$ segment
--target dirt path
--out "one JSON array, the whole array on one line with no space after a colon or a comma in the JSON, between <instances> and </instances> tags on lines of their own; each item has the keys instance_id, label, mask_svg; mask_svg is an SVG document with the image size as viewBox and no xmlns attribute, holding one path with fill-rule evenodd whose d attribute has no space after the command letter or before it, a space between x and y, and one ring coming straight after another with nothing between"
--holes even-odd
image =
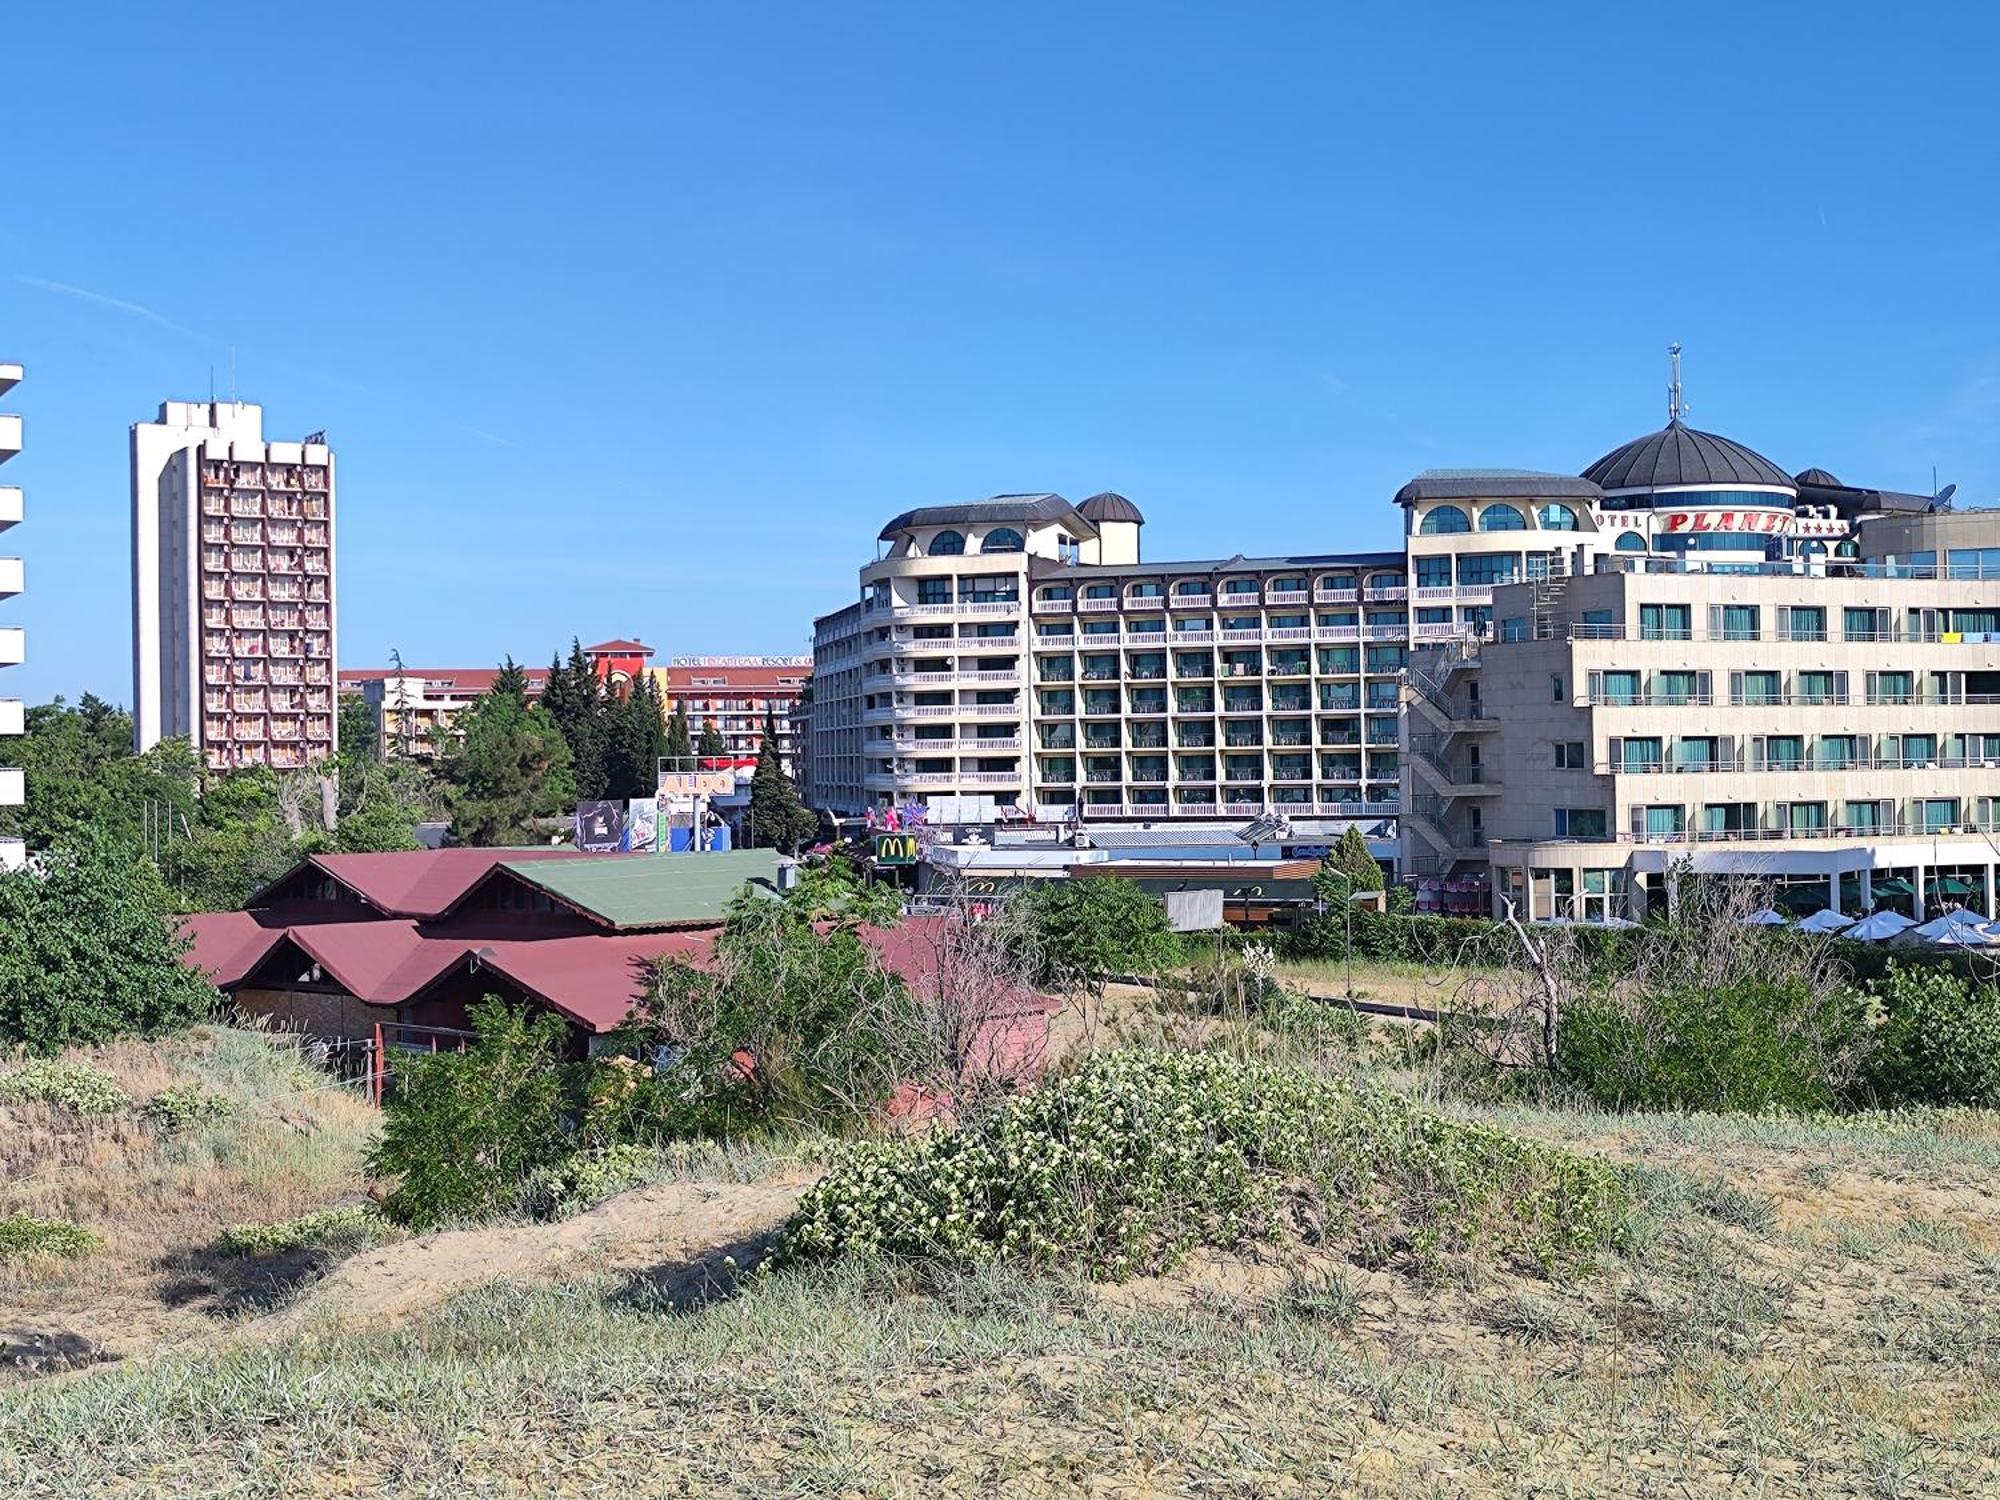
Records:
<instances>
[{"instance_id":1,"label":"dirt path","mask_svg":"<svg viewBox=\"0 0 2000 1500\"><path fill-rule=\"evenodd\" d=\"M313 1324L350 1327L393 1322L473 1284L506 1277L625 1271L646 1275L666 1297L692 1297L723 1274L726 1256L748 1265L781 1225L808 1184L801 1182L664 1184L623 1193L574 1218L562 1222L447 1231L357 1254L343 1261L293 1303L246 1326L244 1333L261 1337L280 1336Z\"/></svg>"}]
</instances>

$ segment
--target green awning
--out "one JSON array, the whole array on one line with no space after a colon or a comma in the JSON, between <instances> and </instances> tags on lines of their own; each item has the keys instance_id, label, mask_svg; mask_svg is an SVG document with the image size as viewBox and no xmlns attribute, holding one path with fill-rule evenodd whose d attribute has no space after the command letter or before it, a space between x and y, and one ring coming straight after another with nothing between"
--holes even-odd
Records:
<instances>
[{"instance_id":1,"label":"green awning","mask_svg":"<svg viewBox=\"0 0 2000 1500\"><path fill-rule=\"evenodd\" d=\"M1902 896L1914 894L1914 887L1910 882L1898 877L1893 877L1888 879L1871 882L1871 890L1876 893Z\"/></svg>"},{"instance_id":2,"label":"green awning","mask_svg":"<svg viewBox=\"0 0 2000 1500\"><path fill-rule=\"evenodd\" d=\"M1976 888L1972 882L1962 878L1953 876L1945 876L1938 879L1935 883L1936 889L1945 895L1962 896L1973 894Z\"/></svg>"}]
</instances>

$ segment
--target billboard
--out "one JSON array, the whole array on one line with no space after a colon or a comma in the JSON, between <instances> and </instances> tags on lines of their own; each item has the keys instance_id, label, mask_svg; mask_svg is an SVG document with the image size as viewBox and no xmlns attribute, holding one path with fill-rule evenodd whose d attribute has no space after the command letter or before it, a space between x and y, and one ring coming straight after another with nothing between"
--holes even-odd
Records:
<instances>
[{"instance_id":1,"label":"billboard","mask_svg":"<svg viewBox=\"0 0 2000 1500\"><path fill-rule=\"evenodd\" d=\"M919 856L919 847L916 835L909 833L877 833L873 840L873 855L876 864L883 866L907 866L917 864Z\"/></svg>"},{"instance_id":2,"label":"billboard","mask_svg":"<svg viewBox=\"0 0 2000 1500\"><path fill-rule=\"evenodd\" d=\"M658 847L659 807L657 798L633 799L628 803L623 847L630 852L652 852Z\"/></svg>"},{"instance_id":3,"label":"billboard","mask_svg":"<svg viewBox=\"0 0 2000 1500\"><path fill-rule=\"evenodd\" d=\"M621 847L625 831L625 805L614 800L578 803L575 813L575 842L578 849L590 852L617 852Z\"/></svg>"}]
</instances>

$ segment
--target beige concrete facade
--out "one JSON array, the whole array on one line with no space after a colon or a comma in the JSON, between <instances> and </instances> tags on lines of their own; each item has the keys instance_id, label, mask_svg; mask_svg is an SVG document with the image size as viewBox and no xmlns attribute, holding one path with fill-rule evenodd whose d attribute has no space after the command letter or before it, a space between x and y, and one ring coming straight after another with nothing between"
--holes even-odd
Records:
<instances>
[{"instance_id":1,"label":"beige concrete facade","mask_svg":"<svg viewBox=\"0 0 2000 1500\"><path fill-rule=\"evenodd\" d=\"M1496 591L1494 641L1413 673L1410 715L1414 796L1405 830L1454 859L1490 858L1496 894L1539 916L1640 916L1674 860L1689 857L1697 871L1824 883L1828 902L1858 912L1880 897L1882 880L1922 881L1931 910L1956 896L1992 915L2000 813L2000 585L1995 578L1813 577L1794 573L1612 572Z\"/></svg>"}]
</instances>

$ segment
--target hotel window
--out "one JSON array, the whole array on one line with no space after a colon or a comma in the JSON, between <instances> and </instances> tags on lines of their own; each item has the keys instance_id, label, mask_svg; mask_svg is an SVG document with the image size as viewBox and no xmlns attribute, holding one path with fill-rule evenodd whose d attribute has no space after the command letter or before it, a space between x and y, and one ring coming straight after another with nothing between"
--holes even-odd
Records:
<instances>
[{"instance_id":1,"label":"hotel window","mask_svg":"<svg viewBox=\"0 0 2000 1500\"><path fill-rule=\"evenodd\" d=\"M1622 552L1645 552L1647 548L1646 540L1641 534L1634 532L1623 532L1617 538L1614 544L1614 550Z\"/></svg>"},{"instance_id":2,"label":"hotel window","mask_svg":"<svg viewBox=\"0 0 2000 1500\"><path fill-rule=\"evenodd\" d=\"M1706 704L1710 697L1710 674L1705 671L1674 669L1654 673L1652 701L1658 704L1675 705Z\"/></svg>"},{"instance_id":3,"label":"hotel window","mask_svg":"<svg viewBox=\"0 0 2000 1500\"><path fill-rule=\"evenodd\" d=\"M1564 677L1560 675L1552 675L1550 679L1551 689L1551 701L1560 702L1564 700L1566 694Z\"/></svg>"},{"instance_id":4,"label":"hotel window","mask_svg":"<svg viewBox=\"0 0 2000 1500\"><path fill-rule=\"evenodd\" d=\"M1173 620L1173 631L1178 632L1205 631L1212 629L1213 622L1211 617L1175 616Z\"/></svg>"},{"instance_id":5,"label":"hotel window","mask_svg":"<svg viewBox=\"0 0 2000 1500\"><path fill-rule=\"evenodd\" d=\"M1710 770L1717 764L1719 743L1715 736L1683 736L1677 740L1675 764L1678 769L1694 772Z\"/></svg>"},{"instance_id":6,"label":"hotel window","mask_svg":"<svg viewBox=\"0 0 2000 1500\"><path fill-rule=\"evenodd\" d=\"M1936 735L1927 733L1909 733L1899 737L1889 736L1889 744L1896 748L1896 757L1904 768L1918 768L1933 764L1937 758Z\"/></svg>"},{"instance_id":7,"label":"hotel window","mask_svg":"<svg viewBox=\"0 0 2000 1500\"><path fill-rule=\"evenodd\" d=\"M1709 606L1709 630L1711 639L1731 641L1754 641L1760 639L1760 613L1758 605L1725 604Z\"/></svg>"},{"instance_id":8,"label":"hotel window","mask_svg":"<svg viewBox=\"0 0 2000 1500\"><path fill-rule=\"evenodd\" d=\"M1608 819L1604 810L1595 808L1559 808L1553 810L1555 836L1559 838L1590 839L1604 839L1608 834Z\"/></svg>"},{"instance_id":9,"label":"hotel window","mask_svg":"<svg viewBox=\"0 0 2000 1500\"><path fill-rule=\"evenodd\" d=\"M1824 641L1827 637L1826 610L1819 606L1782 606L1777 613L1780 639L1796 641Z\"/></svg>"},{"instance_id":10,"label":"hotel window","mask_svg":"<svg viewBox=\"0 0 2000 1500\"><path fill-rule=\"evenodd\" d=\"M1510 617L1502 620L1499 632L1499 638L1502 642L1513 643L1528 640L1528 622L1526 617ZM1419 610L1420 623L1427 611Z\"/></svg>"},{"instance_id":11,"label":"hotel window","mask_svg":"<svg viewBox=\"0 0 2000 1500\"><path fill-rule=\"evenodd\" d=\"M1613 766L1621 772L1640 774L1659 771L1663 765L1662 740L1656 736L1614 738L1609 741L1610 759Z\"/></svg>"},{"instance_id":12,"label":"hotel window","mask_svg":"<svg viewBox=\"0 0 2000 1500\"><path fill-rule=\"evenodd\" d=\"M1641 638L1647 640L1687 640L1691 638L1691 606L1684 604L1641 604Z\"/></svg>"},{"instance_id":13,"label":"hotel window","mask_svg":"<svg viewBox=\"0 0 2000 1500\"><path fill-rule=\"evenodd\" d=\"M1099 635L1114 636L1119 633L1119 625L1116 618L1100 618L1084 621L1082 628L1082 634L1089 636Z\"/></svg>"},{"instance_id":14,"label":"hotel window","mask_svg":"<svg viewBox=\"0 0 2000 1500\"><path fill-rule=\"evenodd\" d=\"M1768 705L1782 702L1782 674L1774 671L1744 671L1731 673L1731 700L1738 705Z\"/></svg>"},{"instance_id":15,"label":"hotel window","mask_svg":"<svg viewBox=\"0 0 2000 1500\"><path fill-rule=\"evenodd\" d=\"M1141 582L1131 585L1127 591L1128 598L1135 599L1153 599L1162 597L1163 590L1160 584L1156 582Z\"/></svg>"},{"instance_id":16,"label":"hotel window","mask_svg":"<svg viewBox=\"0 0 2000 1500\"><path fill-rule=\"evenodd\" d=\"M1450 625L1454 617L1453 609L1449 605L1438 607L1419 607L1416 612L1417 623L1421 625Z\"/></svg>"},{"instance_id":17,"label":"hotel window","mask_svg":"<svg viewBox=\"0 0 2000 1500\"><path fill-rule=\"evenodd\" d=\"M1796 677L1796 702L1818 705L1845 704L1847 697L1847 674L1843 672L1813 670L1799 672Z\"/></svg>"},{"instance_id":18,"label":"hotel window","mask_svg":"<svg viewBox=\"0 0 2000 1500\"><path fill-rule=\"evenodd\" d=\"M1259 593L1259 585L1255 579L1233 578L1225 581L1223 588L1224 594L1239 596L1249 594L1253 595Z\"/></svg>"},{"instance_id":19,"label":"hotel window","mask_svg":"<svg viewBox=\"0 0 2000 1500\"><path fill-rule=\"evenodd\" d=\"M1668 837L1679 836L1685 832L1685 806L1677 805L1647 805L1631 809L1633 832L1648 837Z\"/></svg>"},{"instance_id":20,"label":"hotel window","mask_svg":"<svg viewBox=\"0 0 2000 1500\"><path fill-rule=\"evenodd\" d=\"M1762 762L1765 769L1784 771L1800 769L1804 762L1804 741L1802 736L1795 735L1764 736Z\"/></svg>"},{"instance_id":21,"label":"hotel window","mask_svg":"<svg viewBox=\"0 0 2000 1500\"><path fill-rule=\"evenodd\" d=\"M1586 742L1556 742L1553 747L1555 768L1567 770L1588 770Z\"/></svg>"},{"instance_id":22,"label":"hotel window","mask_svg":"<svg viewBox=\"0 0 2000 1500\"><path fill-rule=\"evenodd\" d=\"M956 530L944 530L934 536L928 549L928 554L932 556L956 556L963 555L965 551L965 536Z\"/></svg>"},{"instance_id":23,"label":"hotel window","mask_svg":"<svg viewBox=\"0 0 2000 1500\"><path fill-rule=\"evenodd\" d=\"M1087 585L1082 596L1087 599L1096 600L1114 599L1118 596L1114 585L1102 583Z\"/></svg>"},{"instance_id":24,"label":"hotel window","mask_svg":"<svg viewBox=\"0 0 2000 1500\"><path fill-rule=\"evenodd\" d=\"M1869 672L1867 679L1867 697L1870 704L1907 704L1914 701L1913 675L1906 671Z\"/></svg>"},{"instance_id":25,"label":"hotel window","mask_svg":"<svg viewBox=\"0 0 2000 1500\"><path fill-rule=\"evenodd\" d=\"M1947 575L1953 579L1986 580L2000 579L2000 548L1953 548L1946 552Z\"/></svg>"},{"instance_id":26,"label":"hotel window","mask_svg":"<svg viewBox=\"0 0 2000 1500\"><path fill-rule=\"evenodd\" d=\"M1827 804L1822 801L1799 801L1785 804L1786 828L1791 833L1809 833L1824 830L1827 826Z\"/></svg>"},{"instance_id":27,"label":"hotel window","mask_svg":"<svg viewBox=\"0 0 2000 1500\"><path fill-rule=\"evenodd\" d=\"M1516 531L1528 529L1524 514L1517 508L1508 504L1493 504L1482 509L1479 516L1479 530L1483 532Z\"/></svg>"},{"instance_id":28,"label":"hotel window","mask_svg":"<svg viewBox=\"0 0 2000 1500\"><path fill-rule=\"evenodd\" d=\"M1816 765L1828 769L1851 769L1859 764L1858 738L1851 734L1820 735L1816 747Z\"/></svg>"},{"instance_id":29,"label":"hotel window","mask_svg":"<svg viewBox=\"0 0 2000 1500\"><path fill-rule=\"evenodd\" d=\"M1427 512L1419 524L1419 534L1425 535L1466 533L1472 530L1469 517L1463 509L1452 505L1440 505Z\"/></svg>"},{"instance_id":30,"label":"hotel window","mask_svg":"<svg viewBox=\"0 0 2000 1500\"><path fill-rule=\"evenodd\" d=\"M1757 805L1753 803L1735 802L1718 804L1712 803L1703 805L1701 832L1706 835L1739 835L1756 832L1758 827Z\"/></svg>"},{"instance_id":31,"label":"hotel window","mask_svg":"<svg viewBox=\"0 0 2000 1500\"><path fill-rule=\"evenodd\" d=\"M1863 642L1884 641L1891 638L1892 630L1890 612L1887 608L1867 607L1848 607L1843 610L1843 633L1846 640Z\"/></svg>"},{"instance_id":32,"label":"hotel window","mask_svg":"<svg viewBox=\"0 0 2000 1500\"><path fill-rule=\"evenodd\" d=\"M1025 550L1025 541L1021 532L1011 528L997 528L987 533L981 545L982 553L994 554L1001 553L1018 553Z\"/></svg>"},{"instance_id":33,"label":"hotel window","mask_svg":"<svg viewBox=\"0 0 2000 1500\"><path fill-rule=\"evenodd\" d=\"M1538 513L1541 526L1546 530L1574 531L1579 529L1577 514L1571 507L1557 503L1547 503L1540 507Z\"/></svg>"},{"instance_id":34,"label":"hotel window","mask_svg":"<svg viewBox=\"0 0 2000 1500\"><path fill-rule=\"evenodd\" d=\"M1593 703L1613 705L1634 705L1642 702L1642 676L1637 670L1622 670L1591 671L1588 681L1589 697Z\"/></svg>"},{"instance_id":35,"label":"hotel window","mask_svg":"<svg viewBox=\"0 0 2000 1500\"><path fill-rule=\"evenodd\" d=\"M1197 580L1185 580L1174 584L1173 593L1177 596L1207 596L1210 591L1209 586L1205 581Z\"/></svg>"},{"instance_id":36,"label":"hotel window","mask_svg":"<svg viewBox=\"0 0 2000 1500\"><path fill-rule=\"evenodd\" d=\"M1468 586L1496 586L1514 582L1519 573L1519 556L1511 553L1462 554L1458 559L1458 583Z\"/></svg>"},{"instance_id":37,"label":"hotel window","mask_svg":"<svg viewBox=\"0 0 2000 1500\"><path fill-rule=\"evenodd\" d=\"M1882 805L1878 800L1847 801L1843 807L1843 826L1858 831L1874 830L1883 827Z\"/></svg>"},{"instance_id":38,"label":"hotel window","mask_svg":"<svg viewBox=\"0 0 2000 1500\"><path fill-rule=\"evenodd\" d=\"M1452 560L1449 555L1420 557L1415 560L1415 585L1420 588L1452 586Z\"/></svg>"}]
</instances>

